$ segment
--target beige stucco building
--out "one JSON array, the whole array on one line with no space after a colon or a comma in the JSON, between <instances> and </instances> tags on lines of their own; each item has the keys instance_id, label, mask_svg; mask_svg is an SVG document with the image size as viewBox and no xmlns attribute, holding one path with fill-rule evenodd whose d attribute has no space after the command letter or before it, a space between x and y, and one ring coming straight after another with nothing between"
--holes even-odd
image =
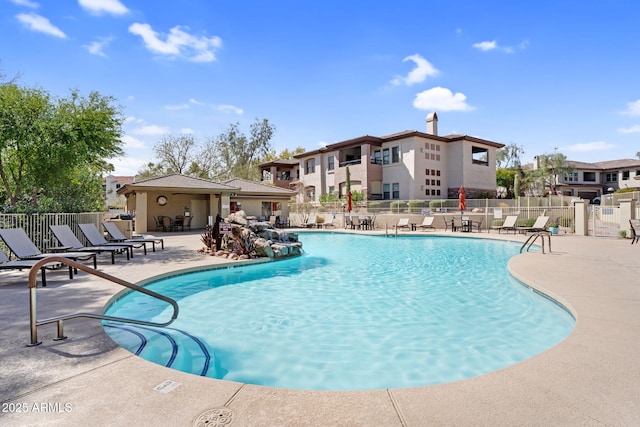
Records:
<instances>
[{"instance_id":1,"label":"beige stucco building","mask_svg":"<svg viewBox=\"0 0 640 427\"><path fill-rule=\"evenodd\" d=\"M439 136L437 131L438 119L436 112L427 116L427 131L404 131L381 137L367 135L328 145L323 148L294 156L294 161L277 161L260 164L262 180L269 183L298 190L297 200L318 202L322 194L334 194L339 197L345 196L347 166L349 168L351 191L363 191L366 200L430 200L457 197L459 186L465 186L467 197L472 198L477 195L496 194L496 150L505 146L500 143L466 135Z\"/></svg>"}]
</instances>

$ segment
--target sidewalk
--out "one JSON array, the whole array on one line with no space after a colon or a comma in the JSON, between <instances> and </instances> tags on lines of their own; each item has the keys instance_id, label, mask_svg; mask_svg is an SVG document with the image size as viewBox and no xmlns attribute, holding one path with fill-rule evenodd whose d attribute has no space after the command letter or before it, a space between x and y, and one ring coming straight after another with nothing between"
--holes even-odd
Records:
<instances>
[{"instance_id":1,"label":"sidewalk","mask_svg":"<svg viewBox=\"0 0 640 427\"><path fill-rule=\"evenodd\" d=\"M533 252L513 257L508 267L518 279L545 292L569 308L577 319L575 331L559 345L537 356L500 371L457 382L418 388L354 392L330 392L278 389L199 377L149 363L116 346L105 334L97 319L75 319L64 322L67 340L55 341L55 324L38 328L41 346L25 347L29 340L29 303L25 272L2 272L0 278L0 426L123 426L191 426L204 413L211 417L208 425L257 426L378 426L479 425L485 426L542 425L566 426L585 425L629 426L640 424L640 245L631 245L629 240L592 238L563 235L552 238L552 254ZM188 233L161 233L166 249L144 255L138 250L132 261L118 260L112 266L108 255L100 256L99 269L133 283L174 270L227 262L195 252L201 245L198 232ZM38 289L39 318L76 311L99 312L120 287L80 272L72 282L64 270L47 274L48 287ZM448 232L452 235L468 238L506 238L524 242L524 236Z\"/></svg>"}]
</instances>

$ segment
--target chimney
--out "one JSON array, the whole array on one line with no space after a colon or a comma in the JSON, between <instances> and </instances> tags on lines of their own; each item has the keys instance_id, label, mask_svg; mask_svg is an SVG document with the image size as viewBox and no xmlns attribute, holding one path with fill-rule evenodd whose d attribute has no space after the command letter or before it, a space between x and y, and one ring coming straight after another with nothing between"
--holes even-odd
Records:
<instances>
[{"instance_id":1,"label":"chimney","mask_svg":"<svg viewBox=\"0 0 640 427\"><path fill-rule=\"evenodd\" d=\"M437 126L438 118L436 112L432 112L427 115L426 121L427 129L427 133L430 134L437 136L438 134L438 130Z\"/></svg>"}]
</instances>

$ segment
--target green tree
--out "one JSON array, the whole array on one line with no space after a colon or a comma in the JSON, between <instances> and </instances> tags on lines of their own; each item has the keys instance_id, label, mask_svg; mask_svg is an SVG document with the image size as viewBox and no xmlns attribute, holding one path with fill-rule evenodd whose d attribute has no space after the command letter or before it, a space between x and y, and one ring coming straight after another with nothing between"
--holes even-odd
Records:
<instances>
[{"instance_id":1,"label":"green tree","mask_svg":"<svg viewBox=\"0 0 640 427\"><path fill-rule=\"evenodd\" d=\"M544 194L547 190L555 193L559 176L573 174L573 167L568 164L566 156L556 151L551 154L544 154L537 157L538 166L533 169L526 172L525 177L525 181L529 188L541 188Z\"/></svg>"},{"instance_id":2,"label":"green tree","mask_svg":"<svg viewBox=\"0 0 640 427\"><path fill-rule=\"evenodd\" d=\"M520 168L521 164L520 158L524 153L524 148L513 143L511 143L502 148L498 149L496 152L496 169L505 168Z\"/></svg>"},{"instance_id":3,"label":"green tree","mask_svg":"<svg viewBox=\"0 0 640 427\"><path fill-rule=\"evenodd\" d=\"M514 192L514 188L515 178L517 175L517 171L513 169L500 168L496 170L496 183L497 187L503 187L506 191L506 198L513 198Z\"/></svg>"},{"instance_id":4,"label":"green tree","mask_svg":"<svg viewBox=\"0 0 640 427\"><path fill-rule=\"evenodd\" d=\"M74 90L68 98L54 98L45 90L38 88L25 88L12 84L0 85L0 179L4 193L4 202L9 209L50 210L47 198L55 201L54 206L78 206L73 210L95 209L95 205L90 202L83 209L77 204L81 201L94 200L102 197L101 174L114 170L108 159L122 154L121 143L123 117L119 107L114 105L114 99L94 92L85 97ZM80 177L90 193L76 201L62 200L61 197L76 197L69 192L73 177Z\"/></svg>"},{"instance_id":5,"label":"green tree","mask_svg":"<svg viewBox=\"0 0 640 427\"><path fill-rule=\"evenodd\" d=\"M267 119L257 120L250 126L250 136L248 137L240 131L238 123L230 125L227 131L219 135L207 143L203 152L198 156L200 169L207 172L212 179L223 180L236 177L253 180L259 180L259 172L257 165L271 152L271 145L270 141L275 131L275 126L271 125Z\"/></svg>"},{"instance_id":6,"label":"green tree","mask_svg":"<svg viewBox=\"0 0 640 427\"><path fill-rule=\"evenodd\" d=\"M142 169L139 169L136 175L136 180L140 180L147 179L160 176L167 174L167 169L161 164L157 164L152 162L148 162Z\"/></svg>"}]
</instances>

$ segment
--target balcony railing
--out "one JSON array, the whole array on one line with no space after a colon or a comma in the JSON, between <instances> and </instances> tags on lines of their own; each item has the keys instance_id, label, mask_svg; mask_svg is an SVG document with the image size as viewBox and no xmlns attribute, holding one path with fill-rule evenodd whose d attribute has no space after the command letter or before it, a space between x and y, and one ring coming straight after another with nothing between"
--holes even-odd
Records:
<instances>
[{"instance_id":1,"label":"balcony railing","mask_svg":"<svg viewBox=\"0 0 640 427\"><path fill-rule=\"evenodd\" d=\"M341 162L339 163L339 167L344 167L357 164L361 164L361 159L356 159L354 160L347 161Z\"/></svg>"}]
</instances>

